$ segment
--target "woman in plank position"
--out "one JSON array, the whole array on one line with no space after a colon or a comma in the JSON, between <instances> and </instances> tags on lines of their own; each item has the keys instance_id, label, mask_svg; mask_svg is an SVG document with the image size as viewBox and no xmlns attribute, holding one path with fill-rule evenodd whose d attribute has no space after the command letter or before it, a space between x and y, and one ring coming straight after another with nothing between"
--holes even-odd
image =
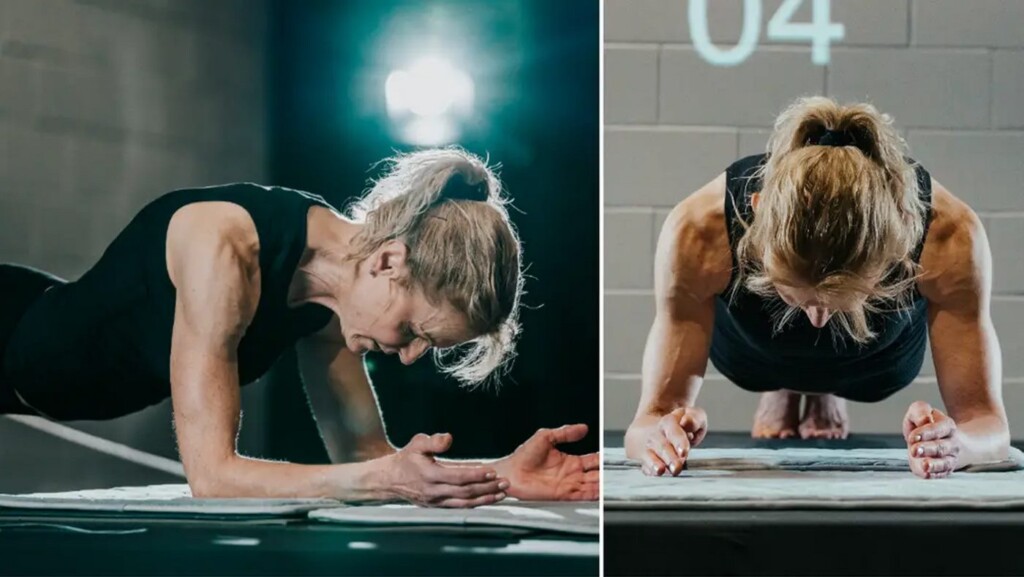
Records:
<instances>
[{"instance_id":1,"label":"woman in plank position","mask_svg":"<svg viewBox=\"0 0 1024 577\"><path fill-rule=\"evenodd\" d=\"M880 402L911 383L919 373L927 343L930 339L939 389L948 414L919 401L911 404L901 424L914 474L926 478L942 477L970 464L1006 458L1010 436L1001 394L1001 355L990 316L991 256L985 232L977 215L904 154L905 144L887 117L868 104L841 105L825 97L799 99L778 117L765 154L743 158L674 208L659 236L655 268L656 316L645 347L640 405L626 436L626 451L649 475L679 474L691 449L706 436L707 419L697 402L708 360L735 385L762 394L751 433L758 438L845 438L849 429L845 401Z\"/></svg>"},{"instance_id":2,"label":"woman in plank position","mask_svg":"<svg viewBox=\"0 0 1024 577\"><path fill-rule=\"evenodd\" d=\"M362 463L315 466L256 460L237 454L235 441L240 423L240 386L260 378L286 349L296 344L306 387L326 387L361 399L384 436L360 355L371 350L397 355L407 365L432 350L446 372L467 383L478 383L500 368L513 353L522 285L520 243L508 217L498 178L480 159L455 148L418 152L393 159L388 173L343 217L318 196L283 188L238 184L170 192L143 208L90 271L70 283L31 268L0 264L0 369L0 413L39 415L55 420L108 419L138 411L170 396L181 457L191 490L196 497L325 497L353 501L402 499L429 506L466 507L493 503L509 495L524 499L596 499L598 455L571 456L558 451L555 445L579 440L587 433L584 424L539 431L508 457L489 464L443 463L434 458L450 448L450 434L417 435L403 448Z\"/></svg>"}]
</instances>

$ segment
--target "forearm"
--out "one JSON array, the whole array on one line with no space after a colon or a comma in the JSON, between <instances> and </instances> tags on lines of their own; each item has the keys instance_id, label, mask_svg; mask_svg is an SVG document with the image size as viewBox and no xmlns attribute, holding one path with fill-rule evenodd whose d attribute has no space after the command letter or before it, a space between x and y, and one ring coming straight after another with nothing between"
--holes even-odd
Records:
<instances>
[{"instance_id":1,"label":"forearm","mask_svg":"<svg viewBox=\"0 0 1024 577\"><path fill-rule=\"evenodd\" d=\"M347 462L353 460L364 460L388 455L396 451L388 443L378 404L361 359L344 348L343 342L335 340L309 339L300 342L298 348L301 371L320 429L334 462Z\"/></svg>"},{"instance_id":2,"label":"forearm","mask_svg":"<svg viewBox=\"0 0 1024 577\"><path fill-rule=\"evenodd\" d=\"M624 445L627 457L634 459L641 458L647 448L647 439L661 426L660 421L664 416L681 407L694 407L703 379L700 375L693 375L691 371L666 371L665 374L645 376L644 381L645 392L641 397L640 403L636 414L625 434ZM647 390L655 389L648 395ZM656 388L659 383L664 383Z\"/></svg>"},{"instance_id":3,"label":"forearm","mask_svg":"<svg viewBox=\"0 0 1024 577\"><path fill-rule=\"evenodd\" d=\"M378 460L361 463L338 465L306 465L258 460L236 455L213 466L206 467L202 473L188 475L194 497L217 498L327 498L348 501L365 501L386 500L396 497L389 492L383 463Z\"/></svg>"},{"instance_id":4,"label":"forearm","mask_svg":"<svg viewBox=\"0 0 1024 577\"><path fill-rule=\"evenodd\" d=\"M1007 423L996 415L987 415L980 417L976 417L971 420L957 423L957 434L960 439L961 448L958 460L958 468L966 467L971 465L1002 460L1007 458L1010 445L1010 435Z\"/></svg>"},{"instance_id":5,"label":"forearm","mask_svg":"<svg viewBox=\"0 0 1024 577\"><path fill-rule=\"evenodd\" d=\"M627 456L635 459L641 457L646 450L646 439L658 427L660 418L679 408L694 406L702 384L708 358L708 331L698 321L670 321L666 312L656 318L648 335L643 357L641 394L636 414L626 433L625 446Z\"/></svg>"}]
</instances>

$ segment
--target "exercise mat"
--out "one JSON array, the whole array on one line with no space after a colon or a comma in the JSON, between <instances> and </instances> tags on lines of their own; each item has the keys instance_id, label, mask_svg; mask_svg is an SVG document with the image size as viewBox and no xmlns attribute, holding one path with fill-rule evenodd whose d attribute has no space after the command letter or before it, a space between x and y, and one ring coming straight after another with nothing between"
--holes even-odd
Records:
<instances>
[{"instance_id":1,"label":"exercise mat","mask_svg":"<svg viewBox=\"0 0 1024 577\"><path fill-rule=\"evenodd\" d=\"M304 516L308 511L334 506L341 506L339 502L323 499L255 499L251 498L231 499L194 499L187 484L172 484L50 493L16 494L0 494L0 510L20 510L64 512L129 513L136 516L183 517L191 518L209 516L226 517L287 517Z\"/></svg>"},{"instance_id":2,"label":"exercise mat","mask_svg":"<svg viewBox=\"0 0 1024 577\"><path fill-rule=\"evenodd\" d=\"M573 534L598 535L600 528L599 507L597 503L563 502L527 502L507 500L499 504L466 509L425 508L406 504L390 504L367 506L350 506L312 511L309 516L316 521L366 525L430 525L491 526L548 531Z\"/></svg>"},{"instance_id":3,"label":"exercise mat","mask_svg":"<svg viewBox=\"0 0 1024 577\"><path fill-rule=\"evenodd\" d=\"M624 459L622 448L606 451L603 489L606 509L798 509L805 508L850 509L866 508L879 509L1024 509L1024 476L1016 449L1009 460L974 468L972 472L961 471L943 479L921 479L910 473L904 449L694 449L686 469L679 476L650 477L640 472L638 463Z\"/></svg>"},{"instance_id":4,"label":"exercise mat","mask_svg":"<svg viewBox=\"0 0 1024 577\"><path fill-rule=\"evenodd\" d=\"M843 449L809 448L754 449L746 448L698 448L692 451L687 461L687 469L694 470L708 469L737 471L748 470L835 471L909 471L907 449ZM968 472L999 472L1024 470L1024 453L1012 446L1007 459L970 466L961 471ZM639 461L627 459L623 447L614 447L603 450L604 469L640 469Z\"/></svg>"}]
</instances>

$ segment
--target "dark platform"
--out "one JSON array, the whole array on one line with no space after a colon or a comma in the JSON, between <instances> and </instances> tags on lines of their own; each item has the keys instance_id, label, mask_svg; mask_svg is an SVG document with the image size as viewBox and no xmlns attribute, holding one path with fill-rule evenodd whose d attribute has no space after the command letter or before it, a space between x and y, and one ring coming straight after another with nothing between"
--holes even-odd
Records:
<instances>
[{"instance_id":1,"label":"dark platform","mask_svg":"<svg viewBox=\"0 0 1024 577\"><path fill-rule=\"evenodd\" d=\"M257 522L136 520L103 516L19 515L0 511L0 575L434 575L598 575L597 539L499 528L429 527L356 527L317 523L268 521Z\"/></svg>"}]
</instances>

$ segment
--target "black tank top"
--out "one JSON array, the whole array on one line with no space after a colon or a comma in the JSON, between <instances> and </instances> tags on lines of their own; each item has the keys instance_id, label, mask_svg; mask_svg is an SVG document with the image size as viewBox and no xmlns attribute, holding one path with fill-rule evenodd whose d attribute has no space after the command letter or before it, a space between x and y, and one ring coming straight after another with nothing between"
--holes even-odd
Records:
<instances>
[{"instance_id":1,"label":"black tank top","mask_svg":"<svg viewBox=\"0 0 1024 577\"><path fill-rule=\"evenodd\" d=\"M258 233L261 294L256 313L238 347L239 379L244 386L266 373L279 356L300 338L324 327L333 314L329 309L311 303L291 309L287 303L288 289L307 242L307 213L313 205L329 206L321 197L295 190L246 183L173 191L145 206L108 248L98 262L77 281L53 287L35 301L22 318L5 352L5 370L26 403L45 415L59 419L100 419L129 414L170 396L170 354L176 291L168 276L165 252L169 221L179 208L192 203L210 201L230 202L247 210Z\"/></svg>"},{"instance_id":2,"label":"black tank top","mask_svg":"<svg viewBox=\"0 0 1024 577\"><path fill-rule=\"evenodd\" d=\"M830 327L814 328L804 313L799 315L779 333L773 335L773 319L766 300L740 288L734 300L730 301L736 271L735 266L727 290L716 297L716 311L710 355L711 362L722 374L741 387L756 391L786 389L814 393L836 393L853 400L876 401L909 384L920 372L927 339L927 302L915 289L912 307L908 311L869 315L868 323L878 336L864 346L845 338L833 339ZM743 158L726 168L727 192L725 196L725 212L734 265L737 244L743 233L740 217L749 222L753 217L749 196L763 186L757 173L768 157L763 154ZM918 166L917 175L921 198L927 207L926 224L930 221L931 179L927 171ZM928 224L913 256L915 263L919 260Z\"/></svg>"}]
</instances>

